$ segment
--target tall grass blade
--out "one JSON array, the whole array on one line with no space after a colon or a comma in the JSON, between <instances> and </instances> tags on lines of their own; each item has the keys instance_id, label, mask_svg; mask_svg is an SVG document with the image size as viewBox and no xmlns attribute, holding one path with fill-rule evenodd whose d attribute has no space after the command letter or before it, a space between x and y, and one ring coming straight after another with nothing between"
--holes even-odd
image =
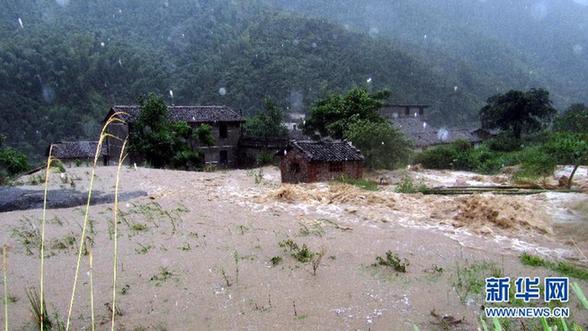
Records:
<instances>
[{"instance_id":1,"label":"tall grass blade","mask_svg":"<svg viewBox=\"0 0 588 331\"><path fill-rule=\"evenodd\" d=\"M69 331L75 298L82 254L84 248L89 215L90 204L91 200L94 181L98 158L100 154L104 140L108 135L106 130L110 124L123 121L117 118L117 116L124 114L119 112L112 115L104 125L101 131L94 158L88 190L88 194L82 228L82 232L80 238L80 242L76 264L76 269L73 283L66 324L66 331Z\"/></svg>"},{"instance_id":2,"label":"tall grass blade","mask_svg":"<svg viewBox=\"0 0 588 331\"><path fill-rule=\"evenodd\" d=\"M31 311L35 320L37 325L43 325L44 329L38 329L42 331L51 330L53 326L51 322L47 317L48 316L46 306L45 304L41 305L40 295L36 292L34 288L26 289L26 294L29 302L31 306ZM44 319L43 323L40 322Z\"/></svg>"},{"instance_id":3,"label":"tall grass blade","mask_svg":"<svg viewBox=\"0 0 588 331\"><path fill-rule=\"evenodd\" d=\"M91 331L95 331L95 321L94 300L94 294L93 273L93 250L90 243L90 245L86 245L90 248L88 248L89 256L89 272L90 296L90 300L91 320Z\"/></svg>"},{"instance_id":4,"label":"tall grass blade","mask_svg":"<svg viewBox=\"0 0 588 331\"><path fill-rule=\"evenodd\" d=\"M579 283L574 282L573 284L572 282L572 289L575 294L580 302L584 308L584 309L588 310L588 300L585 295L583 291L578 284Z\"/></svg>"},{"instance_id":5,"label":"tall grass blade","mask_svg":"<svg viewBox=\"0 0 588 331\"><path fill-rule=\"evenodd\" d=\"M5 331L8 331L8 295L7 274L7 248L5 244L2 249L2 267L3 271L4 293L4 311Z\"/></svg>"},{"instance_id":6,"label":"tall grass blade","mask_svg":"<svg viewBox=\"0 0 588 331\"><path fill-rule=\"evenodd\" d=\"M487 331L489 330L487 324L483 318L483 317L480 316L480 323L483 331Z\"/></svg>"},{"instance_id":7,"label":"tall grass blade","mask_svg":"<svg viewBox=\"0 0 588 331\"><path fill-rule=\"evenodd\" d=\"M493 318L492 320L493 322L494 330L497 331L501 331L503 330L499 320L497 318Z\"/></svg>"},{"instance_id":8,"label":"tall grass blade","mask_svg":"<svg viewBox=\"0 0 588 331\"><path fill-rule=\"evenodd\" d=\"M549 325L546 318L544 317L542 317L541 320L541 324L543 328L544 331L553 331L553 330Z\"/></svg>"},{"instance_id":9,"label":"tall grass blade","mask_svg":"<svg viewBox=\"0 0 588 331\"><path fill-rule=\"evenodd\" d=\"M45 176L44 190L43 201L43 206L41 224L41 232L40 255L40 311L43 312L45 311L44 302L44 278L45 240L45 230L46 218L47 200L48 186L49 174L53 158L52 156L53 144L51 144L49 150L47 161ZM40 329L44 331L44 322L45 318L43 316L40 321Z\"/></svg>"},{"instance_id":10,"label":"tall grass blade","mask_svg":"<svg viewBox=\"0 0 588 331\"><path fill-rule=\"evenodd\" d=\"M114 236L113 263L113 281L112 304L111 331L114 331L116 311L116 284L118 268L118 198L120 178L120 174L123 162L126 157L124 153L126 146L128 140L126 138L123 143L119 157L118 165L117 169L115 186L114 201L113 220L114 218L114 230L113 228Z\"/></svg>"}]
</instances>

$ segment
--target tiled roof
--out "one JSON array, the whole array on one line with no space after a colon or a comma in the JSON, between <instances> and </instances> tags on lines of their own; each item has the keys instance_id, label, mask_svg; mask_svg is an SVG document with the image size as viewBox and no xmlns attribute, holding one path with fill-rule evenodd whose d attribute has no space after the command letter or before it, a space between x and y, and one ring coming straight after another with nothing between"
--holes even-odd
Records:
<instances>
[{"instance_id":1,"label":"tiled roof","mask_svg":"<svg viewBox=\"0 0 588 331\"><path fill-rule=\"evenodd\" d=\"M229 107L225 106L168 106L170 119L173 121L183 121L191 123L231 122L243 122L244 118ZM107 117L111 116L113 113L120 112L128 114L127 116L123 116L123 119L128 122L132 122L136 120L140 111L140 106L136 105L125 106L121 105L113 106Z\"/></svg>"},{"instance_id":2,"label":"tiled roof","mask_svg":"<svg viewBox=\"0 0 588 331\"><path fill-rule=\"evenodd\" d=\"M56 158L64 160L67 159L90 159L94 158L98 143L97 141L75 141L73 142L60 142L53 145L52 155ZM100 156L104 156L107 155L107 151L104 145L102 145Z\"/></svg>"},{"instance_id":3,"label":"tiled roof","mask_svg":"<svg viewBox=\"0 0 588 331\"><path fill-rule=\"evenodd\" d=\"M477 130L462 128L453 128L441 129L433 127L425 122L420 117L402 117L393 120L393 124L410 140L414 143L416 147L424 147L450 143L459 140L465 140L473 143L482 141L480 137L474 133Z\"/></svg>"},{"instance_id":4,"label":"tiled roof","mask_svg":"<svg viewBox=\"0 0 588 331\"><path fill-rule=\"evenodd\" d=\"M362 161L364 158L360 151L348 142L344 141L291 141L289 148L296 148L303 152L308 160L313 161L329 161L333 162L342 161Z\"/></svg>"}]
</instances>

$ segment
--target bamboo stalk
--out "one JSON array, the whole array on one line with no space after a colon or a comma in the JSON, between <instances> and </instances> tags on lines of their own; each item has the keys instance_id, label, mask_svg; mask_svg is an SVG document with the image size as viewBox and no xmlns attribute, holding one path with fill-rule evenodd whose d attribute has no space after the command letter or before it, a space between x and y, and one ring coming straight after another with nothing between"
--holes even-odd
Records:
<instances>
[{"instance_id":1,"label":"bamboo stalk","mask_svg":"<svg viewBox=\"0 0 588 331\"><path fill-rule=\"evenodd\" d=\"M118 194L119 190L120 176L121 168L125 158L124 151L128 140L126 138L123 143L119 157L116 178L115 186L114 205L114 238L113 261L113 281L112 304L111 331L114 331L116 311L116 284L118 268Z\"/></svg>"}]
</instances>

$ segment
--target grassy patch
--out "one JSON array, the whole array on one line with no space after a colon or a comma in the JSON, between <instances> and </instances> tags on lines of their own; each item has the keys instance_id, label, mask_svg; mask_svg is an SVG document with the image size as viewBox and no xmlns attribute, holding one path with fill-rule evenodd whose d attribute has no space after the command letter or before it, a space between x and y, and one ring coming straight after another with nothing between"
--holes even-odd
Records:
<instances>
[{"instance_id":1,"label":"grassy patch","mask_svg":"<svg viewBox=\"0 0 588 331\"><path fill-rule=\"evenodd\" d=\"M336 182L352 185L368 191L378 191L378 184L374 181L366 179L355 179L350 177L344 176L343 176L336 179Z\"/></svg>"},{"instance_id":2,"label":"grassy patch","mask_svg":"<svg viewBox=\"0 0 588 331\"><path fill-rule=\"evenodd\" d=\"M148 228L146 224L138 223L133 223L132 225L131 223L130 229L135 232L142 232L147 230Z\"/></svg>"},{"instance_id":3,"label":"grassy patch","mask_svg":"<svg viewBox=\"0 0 588 331\"><path fill-rule=\"evenodd\" d=\"M528 266L539 267L543 267L558 273L559 275L564 276L571 277L584 280L588 280L588 269L583 267L578 266L564 261L557 262L551 261L546 260L540 257L524 253L520 257L521 263Z\"/></svg>"},{"instance_id":4,"label":"grassy patch","mask_svg":"<svg viewBox=\"0 0 588 331\"><path fill-rule=\"evenodd\" d=\"M152 245L143 245L139 243L138 242L139 248L135 248L135 252L140 255L144 255L147 254L152 247Z\"/></svg>"},{"instance_id":5,"label":"grassy patch","mask_svg":"<svg viewBox=\"0 0 588 331\"><path fill-rule=\"evenodd\" d=\"M457 281L453 284L462 302L465 302L468 297L482 295L485 287L485 278L492 277L501 277L503 273L494 262L482 261L480 262L476 262L470 265L462 267L458 265L456 271L456 275Z\"/></svg>"},{"instance_id":6,"label":"grassy patch","mask_svg":"<svg viewBox=\"0 0 588 331\"><path fill-rule=\"evenodd\" d=\"M55 239L50 242L50 247L51 249L60 250L66 250L75 246L76 242L76 238L72 235L68 235L61 239Z\"/></svg>"},{"instance_id":7,"label":"grassy patch","mask_svg":"<svg viewBox=\"0 0 588 331\"><path fill-rule=\"evenodd\" d=\"M175 276L169 269L165 267L161 267L159 273L151 277L150 280L156 286L160 286L166 282L170 279Z\"/></svg>"},{"instance_id":8,"label":"grassy patch","mask_svg":"<svg viewBox=\"0 0 588 331\"><path fill-rule=\"evenodd\" d=\"M40 250L41 240L41 234L39 229L33 225L32 221L25 217L23 226L11 229L11 236L24 246L27 255L34 255L34 251Z\"/></svg>"},{"instance_id":9,"label":"grassy patch","mask_svg":"<svg viewBox=\"0 0 588 331\"><path fill-rule=\"evenodd\" d=\"M183 251L190 251L191 249L191 248L190 244L186 242L182 246L177 249L179 249Z\"/></svg>"},{"instance_id":10,"label":"grassy patch","mask_svg":"<svg viewBox=\"0 0 588 331\"><path fill-rule=\"evenodd\" d=\"M306 244L303 244L302 247L298 246L293 240L289 239L283 241L279 243L279 246L289 251L294 258L298 261L302 263L306 263L312 260L316 253L311 250Z\"/></svg>"},{"instance_id":11,"label":"grassy patch","mask_svg":"<svg viewBox=\"0 0 588 331\"><path fill-rule=\"evenodd\" d=\"M319 222L315 222L309 225L308 225L301 223L300 224L299 234L302 236L308 236L312 235L316 236L321 237L325 234L325 231Z\"/></svg>"}]
</instances>

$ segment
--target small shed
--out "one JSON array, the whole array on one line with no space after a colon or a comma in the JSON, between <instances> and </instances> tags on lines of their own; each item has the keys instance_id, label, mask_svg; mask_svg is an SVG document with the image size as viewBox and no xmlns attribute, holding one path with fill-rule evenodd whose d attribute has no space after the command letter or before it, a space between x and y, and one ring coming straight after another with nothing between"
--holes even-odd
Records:
<instances>
[{"instance_id":1,"label":"small shed","mask_svg":"<svg viewBox=\"0 0 588 331\"><path fill-rule=\"evenodd\" d=\"M282 183L307 183L321 181L328 181L343 176L358 179L362 177L364 164L364 157L358 149L353 146L350 142L344 141L291 141L285 149L280 152L281 161L280 166Z\"/></svg>"},{"instance_id":2,"label":"small shed","mask_svg":"<svg viewBox=\"0 0 588 331\"><path fill-rule=\"evenodd\" d=\"M93 162L98 145L98 141L73 141L71 142L59 142L53 145L52 156L60 160L65 165L69 167L89 164ZM102 164L106 165L108 162L108 157L107 150L103 144L100 152L98 165ZM49 153L49 147L46 152Z\"/></svg>"}]
</instances>

